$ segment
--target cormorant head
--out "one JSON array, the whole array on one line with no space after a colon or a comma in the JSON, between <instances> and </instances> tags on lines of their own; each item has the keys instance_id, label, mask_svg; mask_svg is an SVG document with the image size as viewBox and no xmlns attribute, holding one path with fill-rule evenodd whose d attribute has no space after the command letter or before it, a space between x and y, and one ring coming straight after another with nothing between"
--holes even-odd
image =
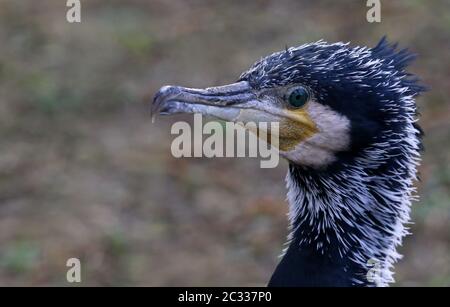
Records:
<instances>
[{"instance_id":1,"label":"cormorant head","mask_svg":"<svg viewBox=\"0 0 450 307\"><path fill-rule=\"evenodd\" d=\"M281 154L293 164L314 169L323 169L356 158L375 143L381 144L396 140L395 134L402 134L415 115L415 106L412 98L422 90L413 77L404 70L413 57L405 50L396 51L396 45L389 45L383 38L375 48L353 47L343 43L329 44L323 41L290 48L270 55L258 61L233 84L203 89L195 89L176 86L163 86L155 96L152 111L164 114L185 113L200 113L235 122L279 122L279 149Z\"/></svg>"}]
</instances>

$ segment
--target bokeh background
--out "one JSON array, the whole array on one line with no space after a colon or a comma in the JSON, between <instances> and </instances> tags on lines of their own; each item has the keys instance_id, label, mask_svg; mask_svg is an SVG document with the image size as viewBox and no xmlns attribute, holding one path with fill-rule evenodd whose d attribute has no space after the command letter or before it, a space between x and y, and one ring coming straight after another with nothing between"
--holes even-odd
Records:
<instances>
[{"instance_id":1,"label":"bokeh background","mask_svg":"<svg viewBox=\"0 0 450 307\"><path fill-rule=\"evenodd\" d=\"M203 87L232 82L258 58L285 47L322 39L374 46L383 34L420 55L411 69L432 89L418 100L422 116L420 122L426 133L423 163L420 169L422 181L418 184L421 200L413 205L413 235L406 238L400 250L405 257L396 267L396 285L450 286L450 69L450 6L448 0L418 1L382 1L382 22L370 24L366 21L366 1L239 1L152 0L108 1L82 0L82 24L69 24L66 20L66 1L0 0L0 285L66 285L66 260L71 257L81 258L83 285L216 286L258 286L266 284L277 262L287 231L284 178L287 165L284 161L277 169L260 169L258 159L174 159L170 153L170 124L177 119L192 120L190 116L160 119L152 125L148 113L149 98L161 85L168 84Z\"/></svg>"}]
</instances>

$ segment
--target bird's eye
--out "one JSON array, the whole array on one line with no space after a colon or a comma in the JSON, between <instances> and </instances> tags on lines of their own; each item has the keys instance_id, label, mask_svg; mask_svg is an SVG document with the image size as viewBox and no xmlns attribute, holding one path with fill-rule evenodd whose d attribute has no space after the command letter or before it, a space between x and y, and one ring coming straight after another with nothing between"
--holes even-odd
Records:
<instances>
[{"instance_id":1,"label":"bird's eye","mask_svg":"<svg viewBox=\"0 0 450 307\"><path fill-rule=\"evenodd\" d=\"M309 98L309 94L307 90L303 87L297 87L289 94L288 101L291 106L297 108L304 106L307 102Z\"/></svg>"}]
</instances>

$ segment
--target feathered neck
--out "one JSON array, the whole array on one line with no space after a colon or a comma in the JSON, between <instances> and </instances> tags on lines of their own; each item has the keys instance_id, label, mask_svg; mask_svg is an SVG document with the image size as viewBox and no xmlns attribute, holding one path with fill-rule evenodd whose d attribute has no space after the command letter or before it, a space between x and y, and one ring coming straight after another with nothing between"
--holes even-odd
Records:
<instances>
[{"instance_id":1,"label":"feathered neck","mask_svg":"<svg viewBox=\"0 0 450 307\"><path fill-rule=\"evenodd\" d=\"M393 281L392 265L402 257L396 252L396 248L408 232L406 226L409 220L411 199L414 191L413 183L416 178L416 169L419 159L420 142L418 129L411 120L402 133L388 133L383 137L389 141L378 142L353 159L351 163L342 163L337 169L317 171L291 164L287 176L288 200L290 207L290 233L287 247L284 256L272 278L271 284L276 285L286 279L286 274L292 274L288 279L292 285L369 285L384 286ZM292 269L295 265L307 267L298 270Z\"/></svg>"}]
</instances>

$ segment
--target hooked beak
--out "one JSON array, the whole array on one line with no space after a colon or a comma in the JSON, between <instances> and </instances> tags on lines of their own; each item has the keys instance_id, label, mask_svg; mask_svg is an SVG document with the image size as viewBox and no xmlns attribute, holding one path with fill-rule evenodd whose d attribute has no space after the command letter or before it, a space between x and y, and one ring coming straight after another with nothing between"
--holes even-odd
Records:
<instances>
[{"instance_id":1,"label":"hooked beak","mask_svg":"<svg viewBox=\"0 0 450 307\"><path fill-rule=\"evenodd\" d=\"M169 115L180 113L198 113L237 123L243 125L250 123L273 123L275 122L279 124L279 131L268 130L267 133L279 138L279 150L286 151L291 149L299 142L311 136L317 132L317 128L305 109L297 110L291 110L287 108L273 95L266 95L253 89L247 81L242 81L227 85L202 89L187 88L178 86L163 86L156 94L151 107L152 121L158 114ZM263 132L259 128L254 133Z\"/></svg>"},{"instance_id":2,"label":"hooked beak","mask_svg":"<svg viewBox=\"0 0 450 307\"><path fill-rule=\"evenodd\" d=\"M168 115L180 113L199 113L212 116L229 121L235 121L239 115L240 109L250 107L252 101L256 101L256 96L253 92L251 86L245 81L239 82L227 85L202 89L187 88L178 86L163 86L155 95L151 108L152 120L157 114Z\"/></svg>"}]
</instances>

